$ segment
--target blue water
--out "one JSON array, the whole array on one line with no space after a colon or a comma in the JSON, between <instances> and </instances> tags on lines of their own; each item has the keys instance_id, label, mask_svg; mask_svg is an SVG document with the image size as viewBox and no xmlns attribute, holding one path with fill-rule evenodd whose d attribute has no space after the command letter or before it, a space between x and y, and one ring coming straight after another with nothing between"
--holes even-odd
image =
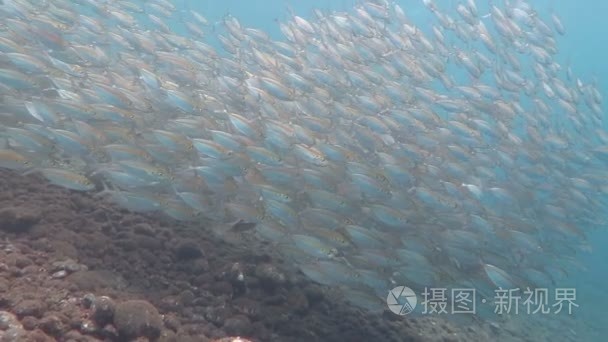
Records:
<instances>
[{"instance_id":1,"label":"blue water","mask_svg":"<svg viewBox=\"0 0 608 342\"><path fill-rule=\"evenodd\" d=\"M588 82L592 80L597 84L604 97L608 97L608 83L604 80L608 73L608 50L606 36L608 32L606 17L608 10L608 1L600 0L561 0L559 1L531 1L541 17L548 19L551 13L559 15L566 29L565 36L557 36L560 51L555 60L565 66L569 65L576 76ZM600 336L608 336L608 327L605 310L608 303L608 275L606 263L608 259L608 233L604 227L593 227L594 231L587 236L594 253L579 255L581 263L586 269L570 275L565 284L555 284L559 287L577 287L577 302L580 306L572 318L583 321L581 328L577 333L582 341L601 340ZM339 0L309 0L305 1L265 0L252 1L238 0L184 0L182 7L190 9L194 9L205 15L210 22L220 22L224 16L229 14L237 17L243 26L258 28L269 34L272 38L281 39L281 35L277 21L289 19L289 11L305 18L312 18L312 9L347 11L356 5L357 1ZM428 32L431 26L431 17L421 1L406 1L402 0L397 2L420 28ZM443 9L454 8L458 1L447 1L435 0ZM488 1L477 1L481 14L487 7ZM608 128L606 117L604 114L604 128Z\"/></svg>"},{"instance_id":2,"label":"blue water","mask_svg":"<svg viewBox=\"0 0 608 342\"><path fill-rule=\"evenodd\" d=\"M557 37L560 50L556 60L563 65L570 65L574 73L585 80L596 79L602 93L606 94L608 84L603 79L608 73L608 46L605 36L608 32L608 26L605 15L608 11L608 2L600 0L588 0L583 2L574 0L564 0L556 1L540 0L531 2L540 15L547 19L551 13L558 13L567 31L566 35ZM183 8L196 10L205 15L210 22L219 23L225 15L232 15L237 17L243 26L262 29L274 39L283 39L277 21L288 19L290 11L305 18L313 17L312 9L321 9L327 11L349 11L358 1L348 0L310 0L304 1L290 0L256 0L252 1L238 0L215 1L211 0L183 0ZM421 29L430 29L430 25L434 22L421 0L401 0L394 2L401 6L412 21L419 25ZM450 1L435 1L443 8L454 8L460 1L448 0ZM477 1L481 13L483 8L493 1Z\"/></svg>"}]
</instances>

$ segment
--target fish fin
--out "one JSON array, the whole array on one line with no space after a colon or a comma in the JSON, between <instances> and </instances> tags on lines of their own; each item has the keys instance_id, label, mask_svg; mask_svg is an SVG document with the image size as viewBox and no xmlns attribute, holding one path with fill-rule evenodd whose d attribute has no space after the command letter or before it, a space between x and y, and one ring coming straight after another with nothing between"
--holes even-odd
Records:
<instances>
[{"instance_id":1,"label":"fish fin","mask_svg":"<svg viewBox=\"0 0 608 342\"><path fill-rule=\"evenodd\" d=\"M36 173L40 171L40 169L36 167L33 167L21 173L22 176L27 176Z\"/></svg>"}]
</instances>

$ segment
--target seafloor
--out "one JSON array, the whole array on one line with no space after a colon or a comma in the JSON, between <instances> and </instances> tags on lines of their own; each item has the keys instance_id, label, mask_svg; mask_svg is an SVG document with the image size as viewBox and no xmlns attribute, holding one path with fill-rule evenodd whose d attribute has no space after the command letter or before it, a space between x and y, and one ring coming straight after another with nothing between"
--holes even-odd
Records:
<instances>
[{"instance_id":1,"label":"seafloor","mask_svg":"<svg viewBox=\"0 0 608 342\"><path fill-rule=\"evenodd\" d=\"M232 244L211 234L209 227L184 225L158 216L129 213L101 198L56 187L37 176L23 176L0 169L0 341L212 341L228 336L242 336L254 341L506 341L539 340L538 335L526 338L521 332L493 328L489 324L460 325L432 317L415 318L397 316L387 312L382 315L366 313L348 304L328 290L309 281L274 254L269 246L244 239Z\"/></svg>"}]
</instances>

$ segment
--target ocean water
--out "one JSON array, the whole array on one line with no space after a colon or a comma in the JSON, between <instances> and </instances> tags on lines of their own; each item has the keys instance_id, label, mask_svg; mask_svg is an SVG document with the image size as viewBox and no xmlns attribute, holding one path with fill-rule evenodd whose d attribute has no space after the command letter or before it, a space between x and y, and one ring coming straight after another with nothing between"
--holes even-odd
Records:
<instances>
[{"instance_id":1,"label":"ocean water","mask_svg":"<svg viewBox=\"0 0 608 342\"><path fill-rule=\"evenodd\" d=\"M535 9L541 13L547 15L554 12L559 14L567 30L567 35L559 38L560 51L559 58L570 63L576 69L579 74L587 76L596 76L600 82L608 67L603 62L607 54L604 38L605 27L603 14L608 10L608 4L602 1L587 1L583 4L576 1L560 1L540 0L533 3ZM274 38L282 38L277 21L288 19L290 10L299 15L310 18L314 9L345 11L351 10L358 2L345 0L313 0L304 2L275 0L246 2L238 0L227 0L220 3L213 1L196 1L184 0L181 5L175 1L177 6L185 8L198 10L205 14L210 20L218 22L226 15L230 14L239 18L244 26L262 29ZM423 28L431 23L430 16L421 1L395 1L409 14L411 19ZM462 1L445 0L439 3L443 8L453 8ZM482 6L487 1L478 1L478 6Z\"/></svg>"},{"instance_id":2,"label":"ocean water","mask_svg":"<svg viewBox=\"0 0 608 342\"><path fill-rule=\"evenodd\" d=\"M238 157L246 155L245 167L233 158L233 151L226 151L233 141L223 141L220 147L208 143L211 134L193 138L190 134L163 139L157 136L157 146L150 147L152 139L145 137L145 143L133 143L139 147L145 146L152 150L145 150L151 155L155 165L166 168L152 169L146 165L115 162L94 156L93 160L78 155L78 148L68 139L63 144L57 136L51 139L61 146L64 153L85 164L84 171L66 174L41 173L53 183L76 191L91 191L93 181L98 185L110 186L105 190L116 194L131 192L140 196L140 202L121 202L135 211L163 211L168 216L182 221L193 221L191 207L197 207L181 196L199 194L196 191L189 192L190 171L199 165L192 163L192 159L185 160L173 149L167 153L167 145L178 146L185 141L195 140L194 147L204 158L204 164L210 160L218 165L218 169L204 169L201 173L213 195L207 199L211 210L199 210L214 220L223 221L224 219L255 221L259 226L269 229L256 231L263 239L275 244L288 261L315 282L341 288L347 301L350 299L354 305L371 312L385 311L392 319L406 319L409 317L434 316L428 312L428 303L423 304L427 288L446 289L474 289L482 293L478 298L478 317L448 313L440 317L458 324L475 326L481 321L493 323L497 329L520 331L531 338L556 341L604 341L608 333L605 309L608 306L608 158L595 160L590 167L595 175L606 176L606 181L594 179L592 182L597 189L590 189L581 197L576 196L582 192L575 191L570 183L563 183L566 179L585 178L588 169L559 164L563 154L566 164L572 154L595 156L596 149L607 145L605 137L589 136L608 128L606 112L597 113L597 123L585 123L583 134L570 123L561 124L569 119L567 111L560 107L557 99L560 97L539 95L551 106L552 118L561 122L554 124L560 129L545 130L543 125L554 123L542 123L534 127L541 133L541 142L533 141L541 146L539 159L528 158L523 149L530 145L518 143L518 136L527 137L526 122L515 118L509 128L515 142L507 145L514 157L524 155L515 161L522 164L510 167L500 164L491 152L486 152L486 156L472 159L479 164L480 176L469 178L444 170L432 164L443 157L456 164L467 164L454 156L424 154L425 162L409 169L419 181L408 186L386 188L382 183L388 177L368 171L384 160L377 155L393 153L403 159L401 149L392 147L370 151L366 147L370 145L397 146L382 132L385 125L364 132L373 132L370 143L369 136L355 130L360 127L358 119L353 119L354 134L349 136L351 129L345 124L331 128L337 131L337 139L343 138L353 145L344 144L353 154L358 154L358 164L335 163L338 177L351 178L356 187L349 187L342 179L330 179L340 185L323 183L326 179L315 178L314 173L310 174L311 179L302 189L291 189L283 183L289 183L290 168L280 169L289 181L283 182L281 177L272 180L282 184L274 189L267 176L263 177L240 170L260 169L263 172L289 163L293 169L326 170L326 161L316 149L308 149L303 145L314 145L281 140L284 137L279 135L278 141L260 143L257 139L267 138L266 131L256 134L269 127L283 127L276 122L304 124L295 116L293 118L281 112L277 117L267 108L271 107L279 112L290 108L288 103L296 102L302 107L315 98L308 99L298 91L286 90L274 83L260 81L280 77L283 70L301 70L275 65L276 69L265 67L259 69L253 65L260 60L251 57L251 50L257 47L245 43L238 48L247 51L243 56L226 50L217 37L231 35L226 27L232 17L240 23L240 28L254 28L265 32L273 40L292 44L280 30L280 23L285 23L297 16L316 23L315 9L324 14L348 12L352 16L353 10L368 3L365 1L334 0L285 1L286 0L244 1L244 0L205 1L203 0L176 0L170 2L176 7L172 17L163 20L175 34L189 36L184 22L191 19L191 9L205 16L210 25L204 27L205 37L201 39L217 50L221 58L234 61L248 71L240 76L255 83L247 84L251 89L243 90L218 85L215 79L209 83L201 82L200 88L219 99L219 110L208 110L216 115L210 121L218 127L204 127L242 138L246 145L256 147L272 145L272 152L249 149ZM555 76L564 81L567 68L575 76L566 82L572 94L579 91L581 97L589 95L576 87L576 79L595 88L605 99L608 93L608 83L604 76L608 76L608 48L606 48L607 27L604 14L608 13L608 2L595 0L583 2L568 0L563 1L473 1L478 6L478 17L489 27L491 24L491 6L495 4L502 9L505 5L524 8L530 2L535 10L534 17L540 18L551 26L551 15L558 16L565 29L565 35L554 33L556 52L551 58L554 64L545 67L560 66ZM153 129L171 131L175 126L166 126L167 119L158 113L174 111L178 119L197 117L189 112L204 112L207 109L189 107L196 99L196 88L186 82L179 84L183 75L171 74L171 70L164 65L147 71L165 81L181 79L170 85L157 85L155 80L137 89L135 93L146 96L146 101L153 104L148 110L152 117L157 115L160 120L141 123L136 121L135 126L145 132L148 123ZM571 313L525 313L522 305L518 313L497 314L497 306L484 301L497 300L497 288L536 284L536 289L547 289L550 303L555 300L554 290L574 290L575 298L570 298L575 305ZM446 75L457 84L477 84L480 79L495 90L502 87L487 75L475 78L461 63L454 63L459 58L458 51L475 51L480 42L464 42L453 37L447 39L450 53L444 57L451 62L440 73ZM437 18L421 1L370 1L369 3L385 3L392 9L395 4L401 6L411 23L427 37L433 36L433 27L438 25ZM352 110L374 118L400 106L391 104L374 113L377 97L366 103L366 95L355 88L333 89L330 96L333 101L361 107ZM429 150L437 153L446 153L440 146L459 133L466 135L468 132L462 126L452 126L452 134L447 138L424 131L417 140L398 135L410 133L405 127L390 128L401 144L401 140L421 145L423 150L430 145ZM417 307L400 318L392 311L390 300L393 287L410 286L416 295ZM342 234L342 226L352 226L356 223L369 228L384 245L382 248L367 248L375 242L372 235L362 237L364 247L355 246L356 235L348 235L343 242L344 235L331 235L332 232L322 225L340 225L339 231ZM562 235L564 226L554 229L560 231L559 238L553 235L554 216L545 213L542 208L535 208L536 203L560 203L564 221L578 223L592 221L589 225L576 225L574 234L570 230ZM515 95L502 91L492 104L500 101L520 102L522 110L516 114L520 116L531 113L534 115L532 96L515 91ZM469 230L470 216L483 217L502 227L488 240L477 230L472 236ZM153 185L126 187L117 192L118 181L98 180L95 177L109 170L117 170L134 178L122 178L125 184L136 180L153 183ZM422 124L437 123L438 128L455 121L470 122L470 120L445 108L434 107L433 101L428 106L439 111L441 118L430 118ZM449 100L455 95L436 79L424 84L424 88L436 92L433 100ZM527 45L520 46L525 52L520 55L524 66L518 75L531 79L537 78L530 67L534 63ZM326 192L316 205L303 201L297 205L303 192L312 197L318 190L329 190L342 198L337 205ZM435 1L439 12L458 18L456 7L472 1ZM259 105L263 114L248 116L245 122L239 122L239 116L215 118L248 106L255 108ZM525 189L528 185L509 188L509 176L531 170L530 192ZM434 176L448 176L448 183L458 188L465 186L465 178L472 192L460 197L460 189L434 187ZM79 130L72 125L46 118L31 121L51 129ZM95 104L112 103L119 106L115 96L109 92L93 88L99 97L88 101ZM546 147L542 139L559 138L562 133L572 140L567 148ZM475 181L485 177L483 170L494 174L487 177L501 186L483 194L476 194L475 189L493 186L480 181L478 184ZM396 88L405 90L419 86L415 77L400 78ZM321 137L317 140L319 146L331 140L332 133L314 125L317 123L303 121L315 127ZM246 96L262 88L265 94L243 106L239 97L241 91ZM486 69L506 69L504 59L499 62L495 57L482 49L483 54L490 56L491 64ZM530 280L531 276L523 272L532 268L551 280L549 282ZM184 102L166 95L169 90L182 91L190 97ZM399 279L402 264L393 264L393 256L406 264L410 275ZM469 142L466 137L445 143L451 147L466 147ZM545 180L542 173L539 175L538 166L549 172L554 169L567 170L565 175L560 171ZM75 170L54 160L43 168ZM14 143L9 139L7 149L20 151L25 142ZM33 107L28 96L20 97L9 93L8 98L14 98ZM154 23L145 17L139 19L142 25L154 31ZM219 77L224 69L218 68L219 72L204 70L205 77ZM513 217L530 213L526 207L533 208L538 211L521 221ZM2 155L8 168L18 169L11 162L12 155ZM83 65L82 68L91 68L91 74L104 75L97 66ZM376 85L370 77L364 81L370 94ZM516 192L516 199L502 194L501 187ZM560 187L567 194L558 202L551 202L550 196L561 196ZM303 225L303 230L283 230L277 227ZM316 82L320 88L330 83L305 74ZM297 155L293 160L285 156L291 154L293 145L298 145ZM325 118L323 113L307 113L306 118ZM217 176L223 173L235 172L230 181ZM330 210L313 212L306 223L305 214L326 206ZM352 201L357 209L347 214L337 213L340 210L348 211ZM134 72L136 81L146 77L140 69ZM216 217L214 214L225 211L224 204L230 217ZM76 64L78 63L58 53L55 57ZM480 134L490 144L495 141L493 136ZM457 226L461 217L467 217L463 229ZM400 291L395 305L404 307ZM88 9L82 11L91 17L96 17L95 11ZM0 80L12 86L15 81L10 77ZM420 257L420 264L408 264L408 260ZM143 38L150 32L134 28ZM533 94L542 94L542 86L539 84ZM150 67L157 60L143 58ZM37 100L52 105L56 99ZM87 121L74 113L74 121ZM21 112L35 116L29 107ZM162 196L173 195L171 199L154 197L160 193ZM328 78L341 78L344 75L330 74ZM315 66L309 59L305 70ZM369 68L371 73L379 70L377 65ZM548 253L534 259L536 252ZM373 179L369 175L384 177L384 180ZM331 110L326 116L340 116ZM383 31L377 27L375 34L382 35ZM91 119L90 125L94 126L100 122ZM555 160L545 154L556 153ZM227 88L229 95L217 90ZM507 53L515 49L507 44ZM195 203L199 197L187 197ZM497 33L491 31L496 40L500 39ZM168 169L174 172L169 176L164 172ZM126 52L137 57L139 52ZM483 159L492 163L483 166ZM231 74L226 79L239 78ZM57 89L65 85L58 81ZM131 141L121 136L119 141ZM221 178L216 184L211 184L216 178ZM399 203L402 198L408 205ZM140 55L148 57L149 51ZM355 101L350 96L356 92ZM585 200L590 210L585 210ZM410 58L417 58L415 51ZM446 300L453 302L453 295ZM373 128L374 121L367 122ZM259 206L263 213L260 219ZM117 69L119 73L128 69ZM211 176L205 172L216 172ZM417 266L424 263L427 268ZM267 42L260 40L260 46ZM174 195L181 194L179 200ZM264 45L260 50L267 51ZM593 216L588 220L584 216Z\"/></svg>"},{"instance_id":3,"label":"ocean water","mask_svg":"<svg viewBox=\"0 0 608 342\"><path fill-rule=\"evenodd\" d=\"M602 94L608 94L608 62L608 54L606 14L608 10L608 1L592 0L583 2L571 0L555 1L540 0L531 2L541 17L547 18L553 13L558 14L566 29L565 36L556 36L560 52L553 58L563 65L569 65L576 74L596 82ZM560 287L577 289L577 302L580 306L570 319L581 321L576 332L576 340L585 341L603 341L608 334L608 327L605 318L605 311L608 306L608 231L605 226L592 228L587 238L594 253L583 253L578 256L583 269L569 273L567 279L556 285ZM184 7L199 10L211 20L221 21L222 17L229 14L237 17L244 26L262 29L275 39L284 40L277 22L289 19L291 13L307 18L313 18L313 9L321 9L325 11L348 11L361 2L338 0L297 1L272 0L256 1L225 0L220 3L213 1L192 1L184 0ZM435 23L432 16L420 1L411 1L399 0L394 2L407 11L408 17L422 30L430 34L431 25ZM448 13L453 12L456 5L465 1L446 0L435 2ZM488 13L488 1L476 1L482 15ZM603 127L608 128L606 112L604 113ZM545 318L551 326L555 321L550 316ZM518 0L507 1L515 4ZM599 214L608 216L608 212Z\"/></svg>"},{"instance_id":4,"label":"ocean water","mask_svg":"<svg viewBox=\"0 0 608 342\"><path fill-rule=\"evenodd\" d=\"M567 31L564 36L557 36L559 52L555 60L564 65L570 65L573 71L582 77L595 80L602 94L608 94L608 62L608 54L606 14L608 10L608 2L596 0L582 2L570 0L556 1L539 0L531 2L540 15L548 18L551 13L559 15ZM581 332L581 340L603 340L602 336L608 336L608 329L605 323L605 310L608 305L608 231L603 227L594 227L588 237L593 253L579 255L581 264L586 269L571 273L566 283L559 285L565 287L576 287L578 291L578 302L580 306L576 318L587 322L589 326L589 335L585 336L585 332ZM221 21L222 17L228 14L238 17L243 25L262 29L274 38L283 39L277 21L289 19L290 11L305 18L311 18L313 9L321 9L325 11L350 11L359 1L324 0L312 1L285 1L281 0L253 1L225 0L220 3L213 1L184 1L184 6L199 10L207 15L210 20ZM433 21L430 14L421 1L401 1L394 1L407 11L409 18L418 25L421 30L428 32ZM465 1L446 0L435 2L444 9L451 8L452 14L456 5ZM476 1L482 15L488 12L487 1ZM603 127L608 128L606 112L604 113ZM506 2L517 3L516 0Z\"/></svg>"}]
</instances>

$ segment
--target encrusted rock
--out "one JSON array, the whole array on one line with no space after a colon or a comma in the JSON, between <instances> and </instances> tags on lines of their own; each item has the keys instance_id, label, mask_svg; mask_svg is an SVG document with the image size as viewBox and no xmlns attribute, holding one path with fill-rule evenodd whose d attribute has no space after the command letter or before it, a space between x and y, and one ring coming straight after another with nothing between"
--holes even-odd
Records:
<instances>
[{"instance_id":1,"label":"encrusted rock","mask_svg":"<svg viewBox=\"0 0 608 342\"><path fill-rule=\"evenodd\" d=\"M82 297L82 304L86 309L91 308L96 298L94 294L90 293L87 294Z\"/></svg>"},{"instance_id":2,"label":"encrusted rock","mask_svg":"<svg viewBox=\"0 0 608 342\"><path fill-rule=\"evenodd\" d=\"M114 301L110 298L105 296L101 296L96 298L93 302L92 308L93 312L92 318L98 325L103 326L113 321L116 308Z\"/></svg>"},{"instance_id":3,"label":"encrusted rock","mask_svg":"<svg viewBox=\"0 0 608 342\"><path fill-rule=\"evenodd\" d=\"M175 254L178 260L186 260L199 258L203 256L203 253L200 247L195 242L191 241L184 241L178 244L175 250Z\"/></svg>"},{"instance_id":4,"label":"encrusted rock","mask_svg":"<svg viewBox=\"0 0 608 342\"><path fill-rule=\"evenodd\" d=\"M19 317L32 316L37 317L41 317L44 310L43 302L36 300L22 300L15 304L12 311Z\"/></svg>"},{"instance_id":5,"label":"encrusted rock","mask_svg":"<svg viewBox=\"0 0 608 342\"><path fill-rule=\"evenodd\" d=\"M286 278L284 274L277 269L274 265L270 264L259 264L255 270L255 274L258 279L265 290L269 290L271 291L279 287L283 286L286 282Z\"/></svg>"},{"instance_id":6,"label":"encrusted rock","mask_svg":"<svg viewBox=\"0 0 608 342\"><path fill-rule=\"evenodd\" d=\"M65 271L70 273L87 270L87 267L84 265L82 265L71 259L66 259L68 260L52 262L52 265L51 272L54 272Z\"/></svg>"},{"instance_id":7,"label":"encrusted rock","mask_svg":"<svg viewBox=\"0 0 608 342\"><path fill-rule=\"evenodd\" d=\"M19 207L9 207L0 209L0 229L2 229L11 232L23 232L28 230L34 225L40 221L40 215L36 213L36 211L31 209Z\"/></svg>"},{"instance_id":8,"label":"encrusted rock","mask_svg":"<svg viewBox=\"0 0 608 342\"><path fill-rule=\"evenodd\" d=\"M155 339L159 337L163 326L163 322L161 317L157 310L153 305L146 301L140 300L129 300L116 305L113 322L121 338L129 340L139 337L146 337L150 339Z\"/></svg>"},{"instance_id":9,"label":"encrusted rock","mask_svg":"<svg viewBox=\"0 0 608 342\"><path fill-rule=\"evenodd\" d=\"M50 315L42 318L39 322L39 326L41 330L50 335L54 336L58 336L62 333L64 329L64 325L59 317L55 315Z\"/></svg>"},{"instance_id":10,"label":"encrusted rock","mask_svg":"<svg viewBox=\"0 0 608 342\"><path fill-rule=\"evenodd\" d=\"M60 270L52 274L51 277L55 279L60 279L65 278L68 274L68 272L64 270Z\"/></svg>"},{"instance_id":11,"label":"encrusted rock","mask_svg":"<svg viewBox=\"0 0 608 342\"><path fill-rule=\"evenodd\" d=\"M251 323L248 317L241 315L235 315L235 316L228 318L224 323L223 329L229 334L234 335L240 335L249 334L251 331Z\"/></svg>"}]
</instances>

